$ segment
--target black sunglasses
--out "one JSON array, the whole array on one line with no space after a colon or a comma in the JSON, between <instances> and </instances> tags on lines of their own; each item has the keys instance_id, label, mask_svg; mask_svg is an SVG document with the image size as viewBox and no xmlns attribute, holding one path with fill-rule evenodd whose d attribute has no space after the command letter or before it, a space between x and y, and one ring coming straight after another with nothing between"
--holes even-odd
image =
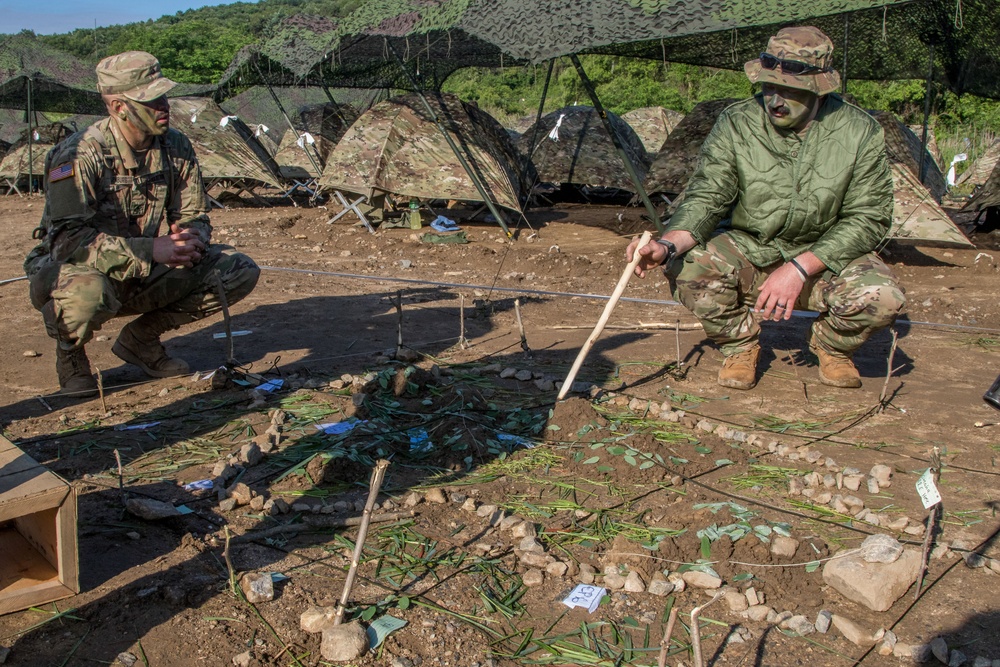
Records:
<instances>
[{"instance_id":1,"label":"black sunglasses","mask_svg":"<svg viewBox=\"0 0 1000 667\"><path fill-rule=\"evenodd\" d=\"M769 70L774 70L780 67L782 74L799 75L826 71L825 68L793 60L781 59L767 53L760 53L759 58L762 68Z\"/></svg>"}]
</instances>

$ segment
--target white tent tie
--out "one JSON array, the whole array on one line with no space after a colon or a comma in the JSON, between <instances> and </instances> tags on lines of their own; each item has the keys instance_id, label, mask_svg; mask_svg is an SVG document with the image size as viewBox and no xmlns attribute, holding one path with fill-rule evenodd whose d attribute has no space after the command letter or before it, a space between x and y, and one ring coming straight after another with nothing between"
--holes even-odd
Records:
<instances>
[{"instance_id":1,"label":"white tent tie","mask_svg":"<svg viewBox=\"0 0 1000 667\"><path fill-rule=\"evenodd\" d=\"M551 140L555 141L559 141L559 129L564 119L566 114L560 114L553 129L549 132L548 136Z\"/></svg>"},{"instance_id":2,"label":"white tent tie","mask_svg":"<svg viewBox=\"0 0 1000 667\"><path fill-rule=\"evenodd\" d=\"M238 119L238 116L234 115L228 115L221 118L219 123L220 127L226 127L230 121Z\"/></svg>"},{"instance_id":3,"label":"white tent tie","mask_svg":"<svg viewBox=\"0 0 1000 667\"><path fill-rule=\"evenodd\" d=\"M307 132L303 132L302 134L296 142L299 147L304 149L307 142L310 146L311 145L315 144L315 139L311 134Z\"/></svg>"},{"instance_id":4,"label":"white tent tie","mask_svg":"<svg viewBox=\"0 0 1000 667\"><path fill-rule=\"evenodd\" d=\"M964 153L959 153L953 157L948 170L946 180L949 187L955 186L956 176L956 171L955 167L958 162L966 161L968 155Z\"/></svg>"},{"instance_id":5,"label":"white tent tie","mask_svg":"<svg viewBox=\"0 0 1000 667\"><path fill-rule=\"evenodd\" d=\"M254 135L256 137L260 137L262 133L266 133L270 130L265 124L259 124L256 129Z\"/></svg>"}]
</instances>

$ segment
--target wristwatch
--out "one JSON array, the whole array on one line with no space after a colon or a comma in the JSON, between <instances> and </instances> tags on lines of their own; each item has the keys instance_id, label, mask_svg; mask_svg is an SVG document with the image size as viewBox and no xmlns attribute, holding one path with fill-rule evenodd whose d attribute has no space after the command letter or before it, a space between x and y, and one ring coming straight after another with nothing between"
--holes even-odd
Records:
<instances>
[{"instance_id":1,"label":"wristwatch","mask_svg":"<svg viewBox=\"0 0 1000 667\"><path fill-rule=\"evenodd\" d=\"M660 238L655 241L666 249L667 253L664 259L661 263L661 267L665 265L678 254L676 246L668 240Z\"/></svg>"}]
</instances>

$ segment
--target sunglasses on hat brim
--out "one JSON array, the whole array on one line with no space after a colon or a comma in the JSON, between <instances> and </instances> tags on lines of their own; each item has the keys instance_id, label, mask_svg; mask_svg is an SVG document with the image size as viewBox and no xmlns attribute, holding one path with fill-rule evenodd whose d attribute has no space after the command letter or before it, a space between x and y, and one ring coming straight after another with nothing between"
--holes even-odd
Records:
<instances>
[{"instance_id":1,"label":"sunglasses on hat brim","mask_svg":"<svg viewBox=\"0 0 1000 667\"><path fill-rule=\"evenodd\" d=\"M762 53L758 56L762 69L773 70L780 68L781 73L789 75L800 75L827 71L825 68L794 60L782 59L768 53Z\"/></svg>"}]
</instances>

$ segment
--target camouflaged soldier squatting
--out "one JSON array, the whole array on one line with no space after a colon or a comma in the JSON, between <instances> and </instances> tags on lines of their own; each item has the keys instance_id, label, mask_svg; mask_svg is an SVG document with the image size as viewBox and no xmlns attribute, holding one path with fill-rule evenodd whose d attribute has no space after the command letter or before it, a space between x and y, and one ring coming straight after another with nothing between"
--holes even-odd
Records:
<instances>
[{"instance_id":1,"label":"camouflaged soldier squatting","mask_svg":"<svg viewBox=\"0 0 1000 667\"><path fill-rule=\"evenodd\" d=\"M88 389L86 359L82 348L105 322L118 315L143 315L124 329L115 348L115 354L128 331L128 344L146 346L139 355L142 367L149 375L186 366L180 361L167 369L156 365L161 361L171 362L159 345L159 334L221 311L214 273L219 270L228 302L233 304L251 292L260 273L254 261L226 245L209 244L211 235L206 194L192 144L173 128L153 138L147 150L133 151L115 120L107 118L57 144L46 158L45 175L46 204L36 236L40 241L25 260L32 304L42 313L47 333L58 341L60 383L66 388L63 373L72 364L74 377ZM107 58L97 68L100 91L140 101L173 85L160 74L155 58L138 51ZM200 261L191 268L171 268L153 261L154 238L169 231L171 223L198 235L207 246Z\"/></svg>"}]
</instances>

